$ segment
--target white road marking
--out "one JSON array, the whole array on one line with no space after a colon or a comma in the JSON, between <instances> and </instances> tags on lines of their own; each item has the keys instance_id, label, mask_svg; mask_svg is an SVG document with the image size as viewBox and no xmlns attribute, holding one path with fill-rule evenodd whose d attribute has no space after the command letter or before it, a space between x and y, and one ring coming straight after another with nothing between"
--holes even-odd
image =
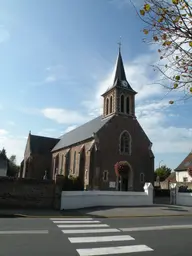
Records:
<instances>
[{"instance_id":1,"label":"white road marking","mask_svg":"<svg viewBox=\"0 0 192 256\"><path fill-rule=\"evenodd\" d=\"M62 217L64 218L51 218L49 219L53 221L56 220L54 221L59 220L57 221L62 220L68 220L71 221L69 220L73 221L74 219L74 221L78 220L76 221L81 220L93 220L93 218L82 218L84 217L80 218L68 218Z\"/></svg>"},{"instance_id":2,"label":"white road marking","mask_svg":"<svg viewBox=\"0 0 192 256\"><path fill-rule=\"evenodd\" d=\"M129 253L140 252L153 251L153 249L145 245L133 245L131 246L127 246L109 247L92 248L86 249L77 249L77 253L78 252L80 256L87 256L104 255L120 254Z\"/></svg>"},{"instance_id":3,"label":"white road marking","mask_svg":"<svg viewBox=\"0 0 192 256\"><path fill-rule=\"evenodd\" d=\"M77 224L73 225L69 224L70 225L56 225L60 228L83 228L98 227L110 227L106 224Z\"/></svg>"},{"instance_id":4,"label":"white road marking","mask_svg":"<svg viewBox=\"0 0 192 256\"><path fill-rule=\"evenodd\" d=\"M125 228L120 228L120 230L125 232L140 231L147 231L162 230L177 229L192 229L192 225L170 225L166 226L155 226L145 227L141 227Z\"/></svg>"},{"instance_id":5,"label":"white road marking","mask_svg":"<svg viewBox=\"0 0 192 256\"><path fill-rule=\"evenodd\" d=\"M90 220L92 221L88 220L84 220L86 221L83 220L71 221L66 220L68 221L65 220L61 220L63 221L53 221L53 223L58 224L71 224L69 223L74 224L89 223L100 223L100 221Z\"/></svg>"},{"instance_id":6,"label":"white road marking","mask_svg":"<svg viewBox=\"0 0 192 256\"><path fill-rule=\"evenodd\" d=\"M110 229L82 229L78 230L80 229L70 230L62 230L63 233L68 234L74 234L83 233L81 234L86 233L84 234L91 233L106 233L111 232L109 233L114 232L119 232L121 231L115 228L110 228L112 229L108 228Z\"/></svg>"},{"instance_id":7,"label":"white road marking","mask_svg":"<svg viewBox=\"0 0 192 256\"><path fill-rule=\"evenodd\" d=\"M104 236L88 237L70 237L68 238L71 243L87 243L98 242L102 242L119 241L128 241L135 240L134 238L128 235L121 235L117 236Z\"/></svg>"},{"instance_id":8,"label":"white road marking","mask_svg":"<svg viewBox=\"0 0 192 256\"><path fill-rule=\"evenodd\" d=\"M24 230L20 231L16 230L18 231L0 231L0 235L7 235L5 234L10 235L12 235L19 234L17 235L22 234L47 234L50 232L47 230Z\"/></svg>"}]
</instances>

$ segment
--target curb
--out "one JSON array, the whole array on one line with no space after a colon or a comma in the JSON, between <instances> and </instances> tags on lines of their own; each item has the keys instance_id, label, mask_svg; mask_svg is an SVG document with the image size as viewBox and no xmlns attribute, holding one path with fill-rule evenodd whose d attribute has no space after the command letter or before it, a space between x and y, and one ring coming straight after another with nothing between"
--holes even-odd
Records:
<instances>
[{"instance_id":1,"label":"curb","mask_svg":"<svg viewBox=\"0 0 192 256\"><path fill-rule=\"evenodd\" d=\"M17 214L0 214L0 218L20 218L27 217L27 215Z\"/></svg>"},{"instance_id":2,"label":"curb","mask_svg":"<svg viewBox=\"0 0 192 256\"><path fill-rule=\"evenodd\" d=\"M22 215L18 215L20 214L16 215L13 218L32 218L64 218L62 219L69 218L87 218L91 218L91 217L95 219L99 218L100 219L104 218L109 219L113 219L117 218L119 219L136 218L150 218L167 217L192 217L192 214L182 214L158 215L137 215L119 216L61 216L38 216ZM1 214L0 217L1 219Z\"/></svg>"}]
</instances>

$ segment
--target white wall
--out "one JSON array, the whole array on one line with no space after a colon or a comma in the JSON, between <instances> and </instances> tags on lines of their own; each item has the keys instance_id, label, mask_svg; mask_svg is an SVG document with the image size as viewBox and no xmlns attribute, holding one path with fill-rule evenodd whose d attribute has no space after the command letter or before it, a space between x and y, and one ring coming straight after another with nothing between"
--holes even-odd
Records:
<instances>
[{"instance_id":1,"label":"white wall","mask_svg":"<svg viewBox=\"0 0 192 256\"><path fill-rule=\"evenodd\" d=\"M192 182L192 178L188 173L188 171L184 171L178 172L177 170L176 175L176 181L179 182L184 182L183 178L187 177L186 178L188 179L187 182Z\"/></svg>"},{"instance_id":2,"label":"white wall","mask_svg":"<svg viewBox=\"0 0 192 256\"><path fill-rule=\"evenodd\" d=\"M190 206L192 206L192 193L182 193L178 192L177 195L176 199L177 205Z\"/></svg>"},{"instance_id":3,"label":"white wall","mask_svg":"<svg viewBox=\"0 0 192 256\"><path fill-rule=\"evenodd\" d=\"M179 187L178 186L176 183L172 183L174 184L171 184L171 190L170 203L173 204L187 206L192 206L192 193L180 192L178 192Z\"/></svg>"},{"instance_id":4,"label":"white wall","mask_svg":"<svg viewBox=\"0 0 192 256\"><path fill-rule=\"evenodd\" d=\"M5 168L0 168L0 178L2 176L6 176L7 174L7 169Z\"/></svg>"},{"instance_id":5,"label":"white wall","mask_svg":"<svg viewBox=\"0 0 192 256\"><path fill-rule=\"evenodd\" d=\"M144 190L144 192L132 192L110 191L64 191L62 192L61 201L61 210L72 209L76 209L89 207L102 206L116 206L114 207L123 206L133 206L152 205L153 203L153 187L151 183L145 183Z\"/></svg>"}]
</instances>

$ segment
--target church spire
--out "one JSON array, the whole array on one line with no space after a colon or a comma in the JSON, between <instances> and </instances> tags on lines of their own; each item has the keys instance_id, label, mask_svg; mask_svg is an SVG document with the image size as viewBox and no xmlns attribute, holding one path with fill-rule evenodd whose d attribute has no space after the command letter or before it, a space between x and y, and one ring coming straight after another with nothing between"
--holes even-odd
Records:
<instances>
[{"instance_id":1,"label":"church spire","mask_svg":"<svg viewBox=\"0 0 192 256\"><path fill-rule=\"evenodd\" d=\"M117 81L121 82L123 81L127 81L125 72L124 67L124 66L121 54L121 43L119 43L119 51L117 60L116 64L116 68L114 80L114 86Z\"/></svg>"}]
</instances>

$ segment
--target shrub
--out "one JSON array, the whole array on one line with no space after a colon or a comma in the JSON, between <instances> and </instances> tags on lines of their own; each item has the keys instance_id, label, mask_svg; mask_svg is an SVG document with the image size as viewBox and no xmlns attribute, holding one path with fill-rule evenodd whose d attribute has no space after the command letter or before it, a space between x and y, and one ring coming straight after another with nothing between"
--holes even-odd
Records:
<instances>
[{"instance_id":1,"label":"shrub","mask_svg":"<svg viewBox=\"0 0 192 256\"><path fill-rule=\"evenodd\" d=\"M192 193L192 189L188 189L188 186L180 186L178 190L178 192L183 193Z\"/></svg>"},{"instance_id":2,"label":"shrub","mask_svg":"<svg viewBox=\"0 0 192 256\"><path fill-rule=\"evenodd\" d=\"M84 185L82 181L79 177L70 176L68 177L64 177L63 182L62 190L65 191L79 191L84 190Z\"/></svg>"}]
</instances>

